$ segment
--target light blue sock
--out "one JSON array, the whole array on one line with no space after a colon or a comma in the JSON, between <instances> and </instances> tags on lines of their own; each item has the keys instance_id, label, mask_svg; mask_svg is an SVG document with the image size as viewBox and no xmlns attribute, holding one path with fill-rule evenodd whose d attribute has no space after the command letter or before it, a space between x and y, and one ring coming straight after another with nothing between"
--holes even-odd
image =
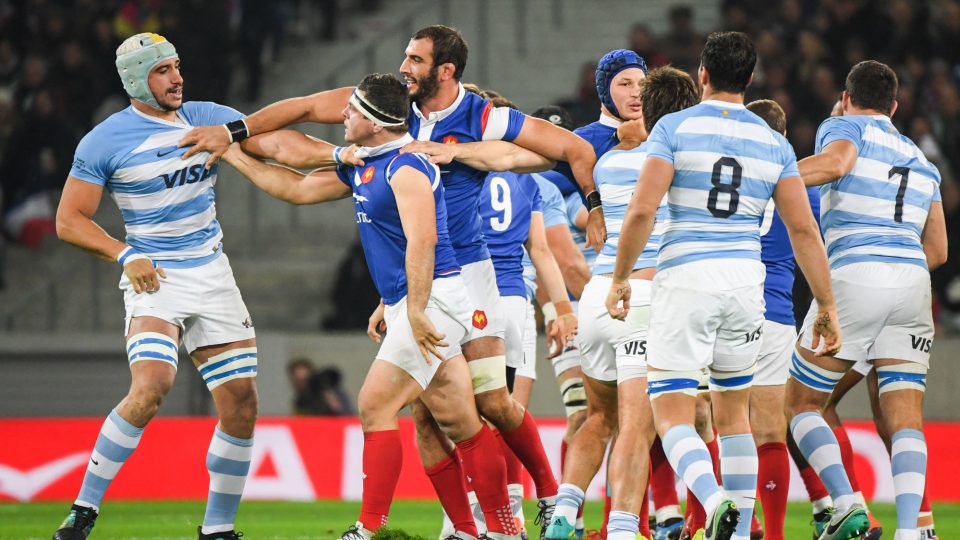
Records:
<instances>
[{"instance_id":1,"label":"light blue sock","mask_svg":"<svg viewBox=\"0 0 960 540\"><path fill-rule=\"evenodd\" d=\"M563 483L559 486L556 498L556 505L554 513L555 518L561 516L566 518L568 523L572 525L575 523L577 513L585 498L584 491L575 485L567 483Z\"/></svg>"},{"instance_id":2,"label":"light blue sock","mask_svg":"<svg viewBox=\"0 0 960 540\"><path fill-rule=\"evenodd\" d=\"M790 423L791 432L798 447L830 493L836 512L842 514L856 501L849 479L843 466L838 442L833 432L818 412L806 412L795 416Z\"/></svg>"},{"instance_id":3,"label":"light blue sock","mask_svg":"<svg viewBox=\"0 0 960 540\"><path fill-rule=\"evenodd\" d=\"M607 526L607 540L636 540L639 529L639 516L631 513L619 511L610 511Z\"/></svg>"},{"instance_id":4,"label":"light blue sock","mask_svg":"<svg viewBox=\"0 0 960 540\"><path fill-rule=\"evenodd\" d=\"M740 520L732 539L737 540L749 540L751 522L756 496L758 461L757 451L753 437L750 433L720 437L719 441L721 477L723 482L723 489L736 504L740 513Z\"/></svg>"},{"instance_id":5,"label":"light blue sock","mask_svg":"<svg viewBox=\"0 0 960 540\"><path fill-rule=\"evenodd\" d=\"M897 530L912 531L917 529L917 520L924 490L927 459L927 449L923 433L917 430L909 429L902 429L893 434L891 441L891 458L897 514Z\"/></svg>"},{"instance_id":6,"label":"light blue sock","mask_svg":"<svg viewBox=\"0 0 960 540\"><path fill-rule=\"evenodd\" d=\"M662 436L662 443L665 454L673 468L701 503L708 517L717 508L724 497L723 493L714 476L713 464L706 446L692 425L686 424L681 424L673 427Z\"/></svg>"},{"instance_id":7,"label":"light blue sock","mask_svg":"<svg viewBox=\"0 0 960 540\"><path fill-rule=\"evenodd\" d=\"M234 530L234 523L244 486L249 470L254 440L234 437L224 433L217 425L207 456L206 464L210 477L210 485L202 529L203 534L208 534Z\"/></svg>"},{"instance_id":8,"label":"light blue sock","mask_svg":"<svg viewBox=\"0 0 960 540\"><path fill-rule=\"evenodd\" d=\"M107 488L118 472L120 468L130 456L139 443L143 429L132 425L121 417L114 408L103 424L95 444L87 469L80 492L74 504L93 508L98 511Z\"/></svg>"}]
</instances>

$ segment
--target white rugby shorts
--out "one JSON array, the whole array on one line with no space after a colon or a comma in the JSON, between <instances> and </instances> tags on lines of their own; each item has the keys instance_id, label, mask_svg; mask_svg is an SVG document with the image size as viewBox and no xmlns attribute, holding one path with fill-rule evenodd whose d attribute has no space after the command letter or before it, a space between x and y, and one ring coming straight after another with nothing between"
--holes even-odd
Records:
<instances>
[{"instance_id":1,"label":"white rugby shorts","mask_svg":"<svg viewBox=\"0 0 960 540\"><path fill-rule=\"evenodd\" d=\"M461 345L466 342L473 312L470 301L467 297L461 277L457 275L433 279L431 294L425 312L439 333L445 335L444 340L449 346L437 348L445 360L462 354ZM413 336L407 315L407 297L405 296L396 303L385 307L384 315L387 331L376 358L398 366L409 374L422 388L426 389L442 361L431 355L429 366L423 356Z\"/></svg>"},{"instance_id":2,"label":"white rugby shorts","mask_svg":"<svg viewBox=\"0 0 960 540\"><path fill-rule=\"evenodd\" d=\"M784 385L789 377L789 370L791 359L796 347L797 333L794 326L783 324L769 320L764 320L761 343L757 359L757 366L753 382L753 386L771 386Z\"/></svg>"},{"instance_id":3,"label":"white rugby shorts","mask_svg":"<svg viewBox=\"0 0 960 540\"><path fill-rule=\"evenodd\" d=\"M613 280L608 276L593 276L584 289L579 304L579 322L578 343L581 348L581 367L584 374L599 381L619 383L633 378L646 377L647 372L646 355L651 303L651 280L629 279L631 290L630 309L626 320L622 321L611 318L604 303Z\"/></svg>"},{"instance_id":4,"label":"white rugby shorts","mask_svg":"<svg viewBox=\"0 0 960 540\"><path fill-rule=\"evenodd\" d=\"M832 283L842 334L842 343L837 358L853 362L892 359L907 360L929 367L930 349L935 335L932 313L932 296L929 272L923 268L912 264L866 262L846 265L831 272ZM812 325L817 313L817 303L813 301L803 324L800 341L802 347L812 350Z\"/></svg>"},{"instance_id":5,"label":"white rugby shorts","mask_svg":"<svg viewBox=\"0 0 960 540\"><path fill-rule=\"evenodd\" d=\"M522 350L524 362L522 366L517 369L516 376L520 376L536 380L537 354L537 333L534 307L531 301L527 301L526 306L523 333L523 350Z\"/></svg>"},{"instance_id":6,"label":"white rugby shorts","mask_svg":"<svg viewBox=\"0 0 960 540\"><path fill-rule=\"evenodd\" d=\"M505 323L505 331L504 335L506 356L505 361L507 367L519 369L525 365L524 345L528 302L525 297L517 296L505 296L500 298L500 304Z\"/></svg>"},{"instance_id":7,"label":"white rugby shorts","mask_svg":"<svg viewBox=\"0 0 960 540\"><path fill-rule=\"evenodd\" d=\"M647 360L648 366L667 371L698 371L708 367L713 371L728 372L745 370L754 364L760 348L765 309L763 294L763 277L765 273L761 263L759 272L752 271L750 265L729 264L727 270L743 271L742 277L727 276L726 282L718 279L717 289L710 289L696 271L705 267L690 264L658 272L653 281L652 301ZM709 260L703 261L719 267L724 261ZM734 288L721 288L722 283L738 285Z\"/></svg>"},{"instance_id":8,"label":"white rugby shorts","mask_svg":"<svg viewBox=\"0 0 960 540\"><path fill-rule=\"evenodd\" d=\"M469 328L469 341L482 337L495 337L504 338L506 321L500 302L499 290L497 286L495 271L491 259L487 259L464 265L461 269L461 274L470 302L473 307L472 316L472 322Z\"/></svg>"},{"instance_id":9,"label":"white rugby shorts","mask_svg":"<svg viewBox=\"0 0 960 540\"><path fill-rule=\"evenodd\" d=\"M204 265L187 268L164 268L167 278L160 278L159 291L152 293L136 293L125 274L120 278L119 287L124 292L125 316L125 335L129 333L130 322L137 317L155 317L180 327L185 350L190 353L200 347L231 343L256 337L253 322L243 301L226 254L222 254ZM162 269L163 261L157 261Z\"/></svg>"}]
</instances>

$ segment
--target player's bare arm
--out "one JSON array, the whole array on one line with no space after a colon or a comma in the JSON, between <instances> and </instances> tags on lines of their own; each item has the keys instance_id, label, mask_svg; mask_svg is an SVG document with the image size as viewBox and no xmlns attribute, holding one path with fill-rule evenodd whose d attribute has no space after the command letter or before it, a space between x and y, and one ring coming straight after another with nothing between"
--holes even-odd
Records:
<instances>
[{"instance_id":1,"label":"player's bare arm","mask_svg":"<svg viewBox=\"0 0 960 540\"><path fill-rule=\"evenodd\" d=\"M111 236L92 220L101 200L103 187L68 176L62 194L56 217L56 231L59 238L92 254L103 260L116 261L122 252L127 249L127 245ZM130 259L124 265L124 272L130 280L136 293L158 291L160 286L159 277L166 278L165 271L160 267L155 268L151 260L142 256Z\"/></svg>"},{"instance_id":2,"label":"player's bare arm","mask_svg":"<svg viewBox=\"0 0 960 540\"><path fill-rule=\"evenodd\" d=\"M552 160L568 162L577 183L583 194L587 195L589 215L587 227L587 245L593 247L598 253L606 239L606 227L599 198L593 178L593 171L597 157L592 146L585 140L575 134L541 119L526 117L522 128L514 143Z\"/></svg>"},{"instance_id":3,"label":"player's bare arm","mask_svg":"<svg viewBox=\"0 0 960 540\"><path fill-rule=\"evenodd\" d=\"M948 240L942 203L938 201L932 201L921 236L921 241L926 258L928 268L931 272L946 262L948 255Z\"/></svg>"},{"instance_id":4,"label":"player's bare arm","mask_svg":"<svg viewBox=\"0 0 960 540\"><path fill-rule=\"evenodd\" d=\"M238 145L231 145L230 149L222 156L225 160L259 188L275 198L297 205L313 204L346 198L352 194L350 187L341 182L333 170L317 171L306 174L281 165L265 163L241 150Z\"/></svg>"},{"instance_id":5,"label":"player's bare arm","mask_svg":"<svg viewBox=\"0 0 960 540\"><path fill-rule=\"evenodd\" d=\"M385 333L387 329L386 326L384 312L385 314L385 305L381 297L380 302L368 319L367 335L374 343L380 343L382 339L382 333Z\"/></svg>"},{"instance_id":6,"label":"player's bare arm","mask_svg":"<svg viewBox=\"0 0 960 540\"><path fill-rule=\"evenodd\" d=\"M244 152L261 159L270 159L285 165L299 169L313 169L337 165L337 153L344 150L332 144L297 131L291 130L279 130L254 136L241 142L240 146Z\"/></svg>"},{"instance_id":7,"label":"player's bare arm","mask_svg":"<svg viewBox=\"0 0 960 540\"><path fill-rule=\"evenodd\" d=\"M242 121L247 137L283 128L297 123L310 122L329 124L340 123L343 119L342 112L354 87L345 87L316 93L308 96L291 98L274 103L249 116L245 117ZM182 157L186 159L198 152L209 151L211 155L205 166L208 168L213 165L226 151L231 142L241 140L234 137L225 125L195 127L178 142L179 147L192 146Z\"/></svg>"},{"instance_id":8,"label":"player's bare arm","mask_svg":"<svg viewBox=\"0 0 960 540\"><path fill-rule=\"evenodd\" d=\"M391 178L390 183L396 199L398 211L407 242L405 257L405 271L407 282L407 314L413 335L426 362L431 363L431 355L442 361L444 358L437 348L447 346L443 335L438 331L425 313L432 286L437 239L436 212L424 209L436 209L429 179L422 173L406 166L400 168Z\"/></svg>"},{"instance_id":9,"label":"player's bare arm","mask_svg":"<svg viewBox=\"0 0 960 540\"><path fill-rule=\"evenodd\" d=\"M455 160L478 170L489 171L511 171L519 173L529 173L550 170L556 166L556 162L532 151L506 141L494 140L452 144L445 144L428 141L415 141L402 148L403 153L419 152L429 155L431 162L440 165L447 164Z\"/></svg>"},{"instance_id":10,"label":"player's bare arm","mask_svg":"<svg viewBox=\"0 0 960 540\"><path fill-rule=\"evenodd\" d=\"M815 353L819 356L833 356L840 350L841 342L840 327L830 280L829 265L819 228L813 216L808 197L802 181L798 176L779 181L773 195L776 206L787 229L797 262L808 282L818 307L818 313L815 324L812 345L814 349L818 349L821 336L824 340L824 347Z\"/></svg>"},{"instance_id":11,"label":"player's bare arm","mask_svg":"<svg viewBox=\"0 0 960 540\"><path fill-rule=\"evenodd\" d=\"M651 157L646 160L640 173L634 194L629 203L621 230L611 288L605 303L608 311L613 318L621 320L625 319L629 310L630 290L629 279L635 263L642 252L653 230L657 210L673 179L674 171L673 165L659 158Z\"/></svg>"},{"instance_id":12,"label":"player's bare arm","mask_svg":"<svg viewBox=\"0 0 960 540\"><path fill-rule=\"evenodd\" d=\"M577 332L578 323L567 294L562 275L547 242L542 213L535 212L531 214L530 227L525 245L538 275L538 280L543 286L557 314L556 323L553 328L554 332L557 336L559 345L555 350L551 350L548 358L558 355Z\"/></svg>"},{"instance_id":13,"label":"player's bare arm","mask_svg":"<svg viewBox=\"0 0 960 540\"><path fill-rule=\"evenodd\" d=\"M858 155L856 146L849 141L842 140L832 142L822 149L821 153L807 157L797 162L801 176L806 186L811 187L817 186L831 182L847 174L853 169Z\"/></svg>"}]
</instances>

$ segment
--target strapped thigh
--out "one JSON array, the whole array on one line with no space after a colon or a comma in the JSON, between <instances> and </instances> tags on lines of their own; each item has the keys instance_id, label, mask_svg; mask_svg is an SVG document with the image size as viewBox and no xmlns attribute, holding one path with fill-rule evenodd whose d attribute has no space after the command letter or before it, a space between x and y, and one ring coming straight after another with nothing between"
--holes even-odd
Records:
<instances>
[{"instance_id":1,"label":"strapped thigh","mask_svg":"<svg viewBox=\"0 0 960 540\"><path fill-rule=\"evenodd\" d=\"M579 377L572 377L562 382L560 386L561 395L565 409L566 415L569 418L578 412L586 410L587 406L587 399L584 387L583 379Z\"/></svg>"},{"instance_id":2,"label":"strapped thigh","mask_svg":"<svg viewBox=\"0 0 960 540\"><path fill-rule=\"evenodd\" d=\"M178 345L174 338L158 332L141 332L130 337L127 341L127 348L128 360L131 365L136 362L150 360L167 362L176 369L178 365Z\"/></svg>"},{"instance_id":3,"label":"strapped thigh","mask_svg":"<svg viewBox=\"0 0 960 540\"><path fill-rule=\"evenodd\" d=\"M926 386L926 376L928 368L922 364L912 362L893 365L877 366L876 368L879 386L879 394L892 391L901 390L916 390L921 392L925 392Z\"/></svg>"},{"instance_id":4,"label":"strapped thigh","mask_svg":"<svg viewBox=\"0 0 960 540\"><path fill-rule=\"evenodd\" d=\"M751 387L756 369L756 363L742 370L729 372L710 370L709 385L710 390L716 392L743 390Z\"/></svg>"},{"instance_id":5,"label":"strapped thigh","mask_svg":"<svg viewBox=\"0 0 960 540\"><path fill-rule=\"evenodd\" d=\"M210 391L231 380L242 378L254 378L257 373L257 347L245 347L232 349L211 357L204 363L197 367L207 386Z\"/></svg>"},{"instance_id":6,"label":"strapped thigh","mask_svg":"<svg viewBox=\"0 0 960 540\"><path fill-rule=\"evenodd\" d=\"M648 382L648 387L647 391L651 400L668 393L682 393L695 398L698 394L697 390L702 374L701 370L690 370L686 371L649 371L647 376Z\"/></svg>"},{"instance_id":7,"label":"strapped thigh","mask_svg":"<svg viewBox=\"0 0 960 540\"><path fill-rule=\"evenodd\" d=\"M808 361L795 351L792 357L790 372L791 377L807 387L820 392L831 393L838 382L842 379L844 372L834 372L818 366Z\"/></svg>"},{"instance_id":8,"label":"strapped thigh","mask_svg":"<svg viewBox=\"0 0 960 540\"><path fill-rule=\"evenodd\" d=\"M506 387L507 383L505 356L501 355L467 361L467 364L470 371L474 395Z\"/></svg>"}]
</instances>

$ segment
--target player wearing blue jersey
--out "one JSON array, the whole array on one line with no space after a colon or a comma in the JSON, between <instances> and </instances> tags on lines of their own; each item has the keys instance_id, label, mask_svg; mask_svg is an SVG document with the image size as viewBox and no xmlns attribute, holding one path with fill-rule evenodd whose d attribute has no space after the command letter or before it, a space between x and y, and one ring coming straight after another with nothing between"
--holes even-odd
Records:
<instances>
[{"instance_id":1,"label":"player wearing blue jersey","mask_svg":"<svg viewBox=\"0 0 960 540\"><path fill-rule=\"evenodd\" d=\"M233 148L223 156L257 185L277 198L301 205L354 197L356 216L370 272L385 305L384 319L388 331L357 398L364 435L364 496L358 523L340 537L349 540L367 539L385 523L400 471L402 447L397 424L400 409L419 399L458 448L460 460L448 456L440 469L451 469L460 487L465 472L472 480L492 538L514 538L517 532L514 522L501 516L509 512L504 465L491 432L480 420L474 402L449 399L449 395L470 394L470 376L460 348L469 338L473 308L464 286L447 227L447 216L439 170L419 154L400 154L399 149L413 139L407 134L408 96L401 82L391 75L369 75L362 80L344 110L345 138L356 146L367 162L361 167L341 165L334 171L316 171L306 176L285 167L265 164ZM471 522L462 533L477 536Z\"/></svg>"},{"instance_id":2,"label":"player wearing blue jersey","mask_svg":"<svg viewBox=\"0 0 960 540\"><path fill-rule=\"evenodd\" d=\"M106 489L139 442L145 426L157 412L176 375L181 341L211 392L219 417L206 461L211 480L205 516L198 533L201 539L235 539L234 521L251 460L257 405L256 387L257 351L253 325L221 246L222 231L215 215L213 187L217 179L217 168L204 169L205 153L182 160L176 143L192 126L236 124L243 116L231 108L207 102L184 102L179 58L172 44L160 35L144 33L126 39L117 50L116 65L131 104L94 128L79 143L57 214L58 237L103 259L119 262L124 271L119 286L124 293L126 346L132 379L129 393L109 415L99 434L77 499L54 539L86 539L94 525ZM111 237L92 220L106 188L121 211L127 235L124 242Z\"/></svg>"},{"instance_id":3,"label":"player wearing blue jersey","mask_svg":"<svg viewBox=\"0 0 960 540\"><path fill-rule=\"evenodd\" d=\"M811 329L820 321L815 301L804 322L787 389L787 406L791 430L799 448L829 490L837 513L820 538L846 538L843 525L855 519L859 528L866 528L866 517L856 500L843 466L837 440L818 411L852 362L871 361L877 373L883 429L891 438L891 455L898 516L895 540L921 538L916 523L924 489L926 447L922 431L921 407L933 335L929 270L946 261L947 243L939 186L940 174L911 140L898 132L889 119L896 110L897 76L886 64L868 60L855 65L849 72L842 98L843 116L826 119L817 132L816 154L802 161L801 172L807 185L820 186L821 219L844 336L844 347L837 358L820 358L813 353L816 341Z\"/></svg>"},{"instance_id":4,"label":"player wearing blue jersey","mask_svg":"<svg viewBox=\"0 0 960 540\"><path fill-rule=\"evenodd\" d=\"M756 450L749 427L748 401L762 329L764 267L760 259L759 219L772 195L789 232L796 256L819 303L823 321L814 329L816 346L826 343L820 354L835 354L840 342L826 256L789 143L743 106L743 95L752 77L757 51L747 35L737 32L712 33L703 48L699 75L704 101L693 107L661 118L646 141L647 156L623 224L612 283L605 305L612 316L624 319L630 312L631 287L628 278L654 228L656 213L665 193L668 199L667 222L662 235L654 281L647 355L648 385L656 427L672 466L701 502L708 515L705 539L748 538L757 474ZM709 453L694 428L695 395L702 368L710 367L710 386L716 427L719 433L723 490L714 478Z\"/></svg>"}]
</instances>

